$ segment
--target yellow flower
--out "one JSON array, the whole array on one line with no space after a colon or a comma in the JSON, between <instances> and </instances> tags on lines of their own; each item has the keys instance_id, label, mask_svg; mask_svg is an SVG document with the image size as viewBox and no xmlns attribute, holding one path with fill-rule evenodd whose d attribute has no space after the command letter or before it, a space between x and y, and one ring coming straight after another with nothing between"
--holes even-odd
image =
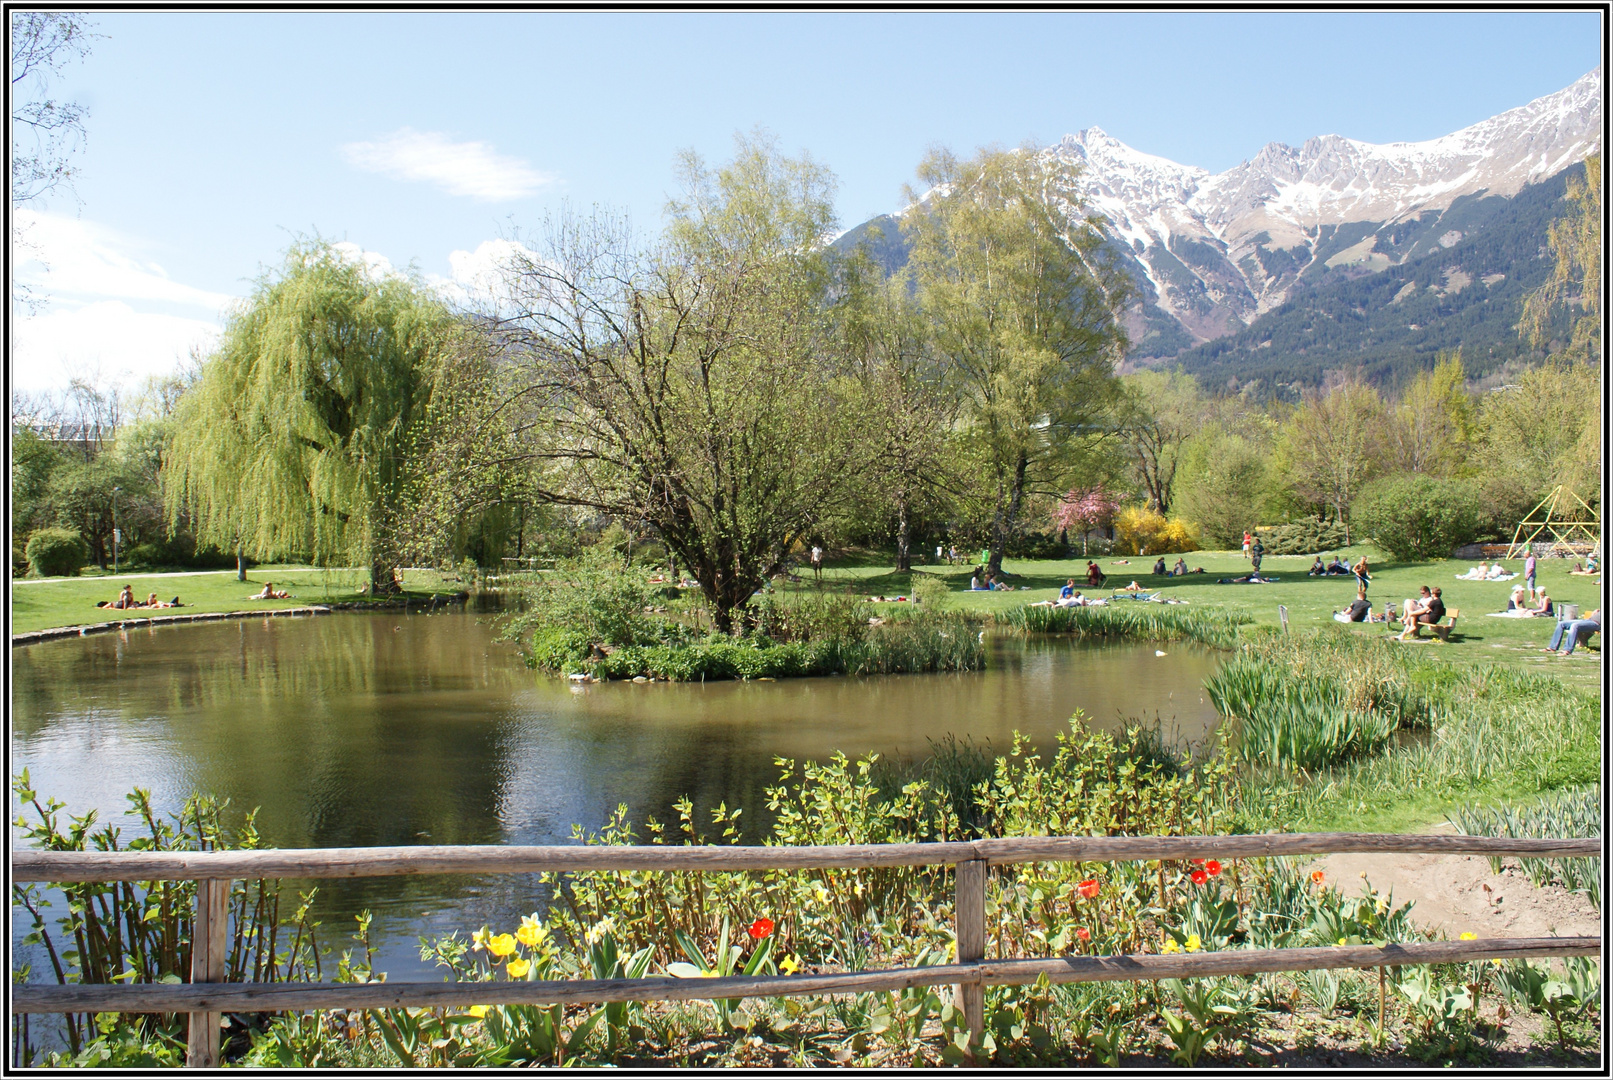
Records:
<instances>
[{"instance_id":1,"label":"yellow flower","mask_svg":"<svg viewBox=\"0 0 1613 1080\"><path fill-rule=\"evenodd\" d=\"M472 944L474 949L479 950L486 948L489 938L489 934L485 924L482 928L474 932L472 936Z\"/></svg>"},{"instance_id":2,"label":"yellow flower","mask_svg":"<svg viewBox=\"0 0 1613 1080\"><path fill-rule=\"evenodd\" d=\"M1463 941L1477 940L1477 934L1470 931L1460 933L1459 939Z\"/></svg>"},{"instance_id":3,"label":"yellow flower","mask_svg":"<svg viewBox=\"0 0 1613 1080\"><path fill-rule=\"evenodd\" d=\"M1200 937L1195 933L1190 933L1186 941L1184 947L1186 952L1193 952L1197 951L1203 946Z\"/></svg>"},{"instance_id":4,"label":"yellow flower","mask_svg":"<svg viewBox=\"0 0 1613 1080\"><path fill-rule=\"evenodd\" d=\"M1336 944L1339 946L1347 946L1347 938L1341 937Z\"/></svg>"},{"instance_id":5,"label":"yellow flower","mask_svg":"<svg viewBox=\"0 0 1613 1080\"><path fill-rule=\"evenodd\" d=\"M527 947L535 947L544 937L543 929L539 926L528 925L524 921L522 926L517 929L514 936L518 942Z\"/></svg>"},{"instance_id":6,"label":"yellow flower","mask_svg":"<svg viewBox=\"0 0 1613 1080\"><path fill-rule=\"evenodd\" d=\"M780 963L781 970L787 975L793 975L800 969L801 965L797 957L792 954Z\"/></svg>"},{"instance_id":7,"label":"yellow flower","mask_svg":"<svg viewBox=\"0 0 1613 1080\"><path fill-rule=\"evenodd\" d=\"M510 979L519 979L525 977L531 969L531 963L523 958L514 958L509 961L506 969Z\"/></svg>"},{"instance_id":8,"label":"yellow flower","mask_svg":"<svg viewBox=\"0 0 1613 1080\"><path fill-rule=\"evenodd\" d=\"M1180 948L1174 939L1167 939L1164 943L1162 949L1163 953L1171 954L1181 951Z\"/></svg>"},{"instance_id":9,"label":"yellow flower","mask_svg":"<svg viewBox=\"0 0 1613 1080\"><path fill-rule=\"evenodd\" d=\"M506 957L516 952L516 943L514 937L509 934L502 934L491 937L487 942L487 950L497 957Z\"/></svg>"},{"instance_id":10,"label":"yellow flower","mask_svg":"<svg viewBox=\"0 0 1613 1080\"><path fill-rule=\"evenodd\" d=\"M488 1006L482 1005L471 1006L467 1011L468 1015L479 1019L485 1017L488 1011Z\"/></svg>"}]
</instances>

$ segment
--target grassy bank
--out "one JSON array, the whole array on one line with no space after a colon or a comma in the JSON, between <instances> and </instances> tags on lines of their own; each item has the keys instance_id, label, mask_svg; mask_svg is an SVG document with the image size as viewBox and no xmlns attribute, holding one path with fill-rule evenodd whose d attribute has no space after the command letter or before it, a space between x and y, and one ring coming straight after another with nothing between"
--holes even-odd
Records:
<instances>
[{"instance_id":1,"label":"grassy bank","mask_svg":"<svg viewBox=\"0 0 1613 1080\"><path fill-rule=\"evenodd\" d=\"M372 598L358 589L369 581L367 569L323 569L300 566L265 565L249 570L246 582L238 581L235 570L158 574L16 580L11 590L12 633L109 621L119 618L250 610L279 610L316 604L369 602ZM404 595L418 599L464 588L457 578L434 570L405 570ZM126 582L142 602L153 591L165 603L178 595L184 607L169 609L136 609L126 612L95 607L98 601L114 601ZM250 600L266 581L292 594L286 600Z\"/></svg>"},{"instance_id":2,"label":"grassy bank","mask_svg":"<svg viewBox=\"0 0 1613 1080\"><path fill-rule=\"evenodd\" d=\"M825 571L825 586L867 595L909 594L916 582L929 577L947 584L949 609L1001 617L1031 602L1055 598L1059 588L1070 577L1087 596L1101 596L1134 580L1145 588L1188 603L1173 610L1216 609L1248 618L1253 626L1278 626L1280 606L1287 608L1291 629L1319 629L1330 636L1371 638L1388 636L1381 623L1364 626L1334 623L1332 614L1355 598L1353 577L1308 577L1309 556L1268 556L1262 571L1279 579L1275 585L1218 585L1218 579L1246 574L1250 564L1237 552L1206 552L1182 556L1190 568L1203 566L1207 573L1179 578L1149 574L1154 558L1095 559L1109 578L1101 590L1085 587L1086 560L1007 560L1004 565L1014 585L1028 587L1005 592L971 592L968 588L971 566L921 566L909 573L896 573L887 566L836 566ZM1470 582L1456 579L1474 564L1456 559L1404 564L1381 560L1375 548L1357 547L1343 550L1346 563L1365 553L1373 566L1369 598L1379 613L1387 600L1397 607L1423 584L1442 587L1445 605L1463 612L1450 644L1406 644L1403 648L1427 653L1439 662L1465 667L1498 664L1523 670L1547 670L1570 686L1600 688L1600 651L1581 649L1569 658L1542 654L1553 626L1552 620L1488 618L1485 613L1503 610L1512 586L1518 582ZM1540 559L1538 578L1556 603L1577 603L1585 614L1601 604L1601 587L1595 578L1571 576L1572 560ZM1504 565L1521 572L1521 559ZM809 580L791 588L812 589Z\"/></svg>"}]
</instances>

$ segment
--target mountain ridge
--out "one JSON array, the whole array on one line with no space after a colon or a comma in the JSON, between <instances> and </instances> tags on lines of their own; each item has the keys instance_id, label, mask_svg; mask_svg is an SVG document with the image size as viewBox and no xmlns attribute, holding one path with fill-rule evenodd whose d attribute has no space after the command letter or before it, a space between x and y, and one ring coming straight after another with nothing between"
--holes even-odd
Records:
<instances>
[{"instance_id":1,"label":"mountain ridge","mask_svg":"<svg viewBox=\"0 0 1613 1080\"><path fill-rule=\"evenodd\" d=\"M1372 144L1334 134L1312 137L1297 148L1275 141L1221 174L1134 149L1093 125L1040 151L1080 165L1087 208L1106 221L1112 248L1137 282L1139 299L1124 319L1132 341L1128 364L1160 364L1238 334L1290 302L1363 276L1413 263L1461 244L1492 222L1507 219L1506 207L1488 200L1507 199L1561 174L1601 146L1603 75L1599 67L1563 89L1431 141ZM836 242L841 248L863 243L887 270L897 269L907 258L895 216L885 215L851 229ZM1489 203L1484 215L1471 212L1477 203ZM1487 265L1485 275L1509 271Z\"/></svg>"}]
</instances>

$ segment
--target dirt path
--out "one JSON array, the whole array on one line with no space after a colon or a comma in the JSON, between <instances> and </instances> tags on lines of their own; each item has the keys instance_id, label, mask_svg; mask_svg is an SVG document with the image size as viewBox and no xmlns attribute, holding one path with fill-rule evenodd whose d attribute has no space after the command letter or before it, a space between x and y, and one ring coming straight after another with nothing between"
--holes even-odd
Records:
<instances>
[{"instance_id":1,"label":"dirt path","mask_svg":"<svg viewBox=\"0 0 1613 1080\"><path fill-rule=\"evenodd\" d=\"M1555 885L1535 887L1512 859L1505 860L1501 874L1492 873L1488 858L1476 855L1351 854L1326 855L1313 865L1348 896L1360 893L1362 874L1380 891L1392 890L1396 906L1409 899L1416 902L1410 913L1413 922L1454 939L1467 930L1484 937L1511 937L1600 935L1602 918L1587 897ZM1457 831L1446 823L1423 831L1453 835Z\"/></svg>"}]
</instances>

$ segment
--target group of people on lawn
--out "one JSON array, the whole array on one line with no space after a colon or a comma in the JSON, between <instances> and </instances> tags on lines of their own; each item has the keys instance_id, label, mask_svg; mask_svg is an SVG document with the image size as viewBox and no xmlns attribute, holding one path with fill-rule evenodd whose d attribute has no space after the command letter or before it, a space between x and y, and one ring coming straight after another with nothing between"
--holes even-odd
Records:
<instances>
[{"instance_id":1,"label":"group of people on lawn","mask_svg":"<svg viewBox=\"0 0 1613 1080\"><path fill-rule=\"evenodd\" d=\"M137 601L131 585L126 583L119 595L114 601L100 601L95 605L99 608L121 610L184 607L177 595L170 601L161 601L153 591L144 602ZM272 582L265 582L262 590L248 598L254 600L277 599L288 599L292 595L287 591L274 589Z\"/></svg>"},{"instance_id":2,"label":"group of people on lawn","mask_svg":"<svg viewBox=\"0 0 1613 1080\"><path fill-rule=\"evenodd\" d=\"M167 608L183 606L177 594L171 601L161 601L155 592L151 592L145 602L141 602L136 599L131 585L125 584L122 591L115 600L97 602L96 607L121 610L136 609Z\"/></svg>"}]
</instances>

